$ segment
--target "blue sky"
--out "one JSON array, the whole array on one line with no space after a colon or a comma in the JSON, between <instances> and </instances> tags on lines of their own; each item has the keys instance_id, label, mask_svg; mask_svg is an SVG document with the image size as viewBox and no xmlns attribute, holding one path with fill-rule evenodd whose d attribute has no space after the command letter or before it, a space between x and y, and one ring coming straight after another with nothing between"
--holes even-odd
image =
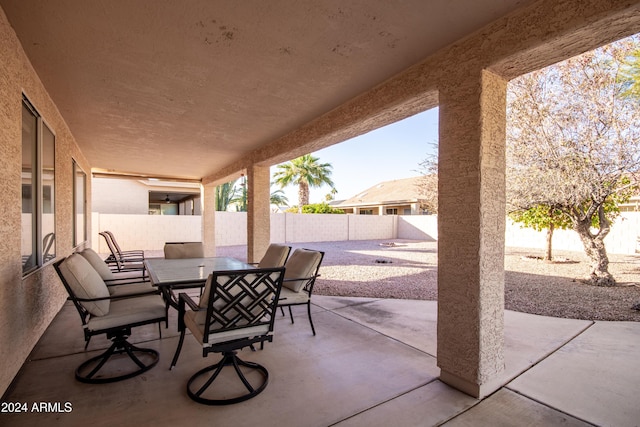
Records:
<instances>
[{"instance_id":1,"label":"blue sky","mask_svg":"<svg viewBox=\"0 0 640 427\"><path fill-rule=\"evenodd\" d=\"M438 109L435 108L387 126L313 153L322 163L330 163L333 167L332 179L338 192L335 196L337 200L347 199L380 182L418 176L419 163L437 150L438 132ZM327 186L310 189L310 203L316 203L323 201L330 190ZM283 189L289 201L289 206L298 204L297 187L290 186ZM271 169L272 176L277 169L274 165ZM275 185L271 191L277 190Z\"/></svg>"}]
</instances>

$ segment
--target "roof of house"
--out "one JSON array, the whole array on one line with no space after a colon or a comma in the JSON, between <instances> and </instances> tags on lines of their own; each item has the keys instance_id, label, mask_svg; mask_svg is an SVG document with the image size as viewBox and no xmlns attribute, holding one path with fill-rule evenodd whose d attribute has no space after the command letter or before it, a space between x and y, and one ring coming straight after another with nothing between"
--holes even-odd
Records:
<instances>
[{"instance_id":1,"label":"roof of house","mask_svg":"<svg viewBox=\"0 0 640 427\"><path fill-rule=\"evenodd\" d=\"M421 177L414 177L410 178L402 179L381 182L371 187L340 203L337 207L357 206L366 205L374 205L394 203L404 203L415 202L423 197L420 197L418 184Z\"/></svg>"}]
</instances>

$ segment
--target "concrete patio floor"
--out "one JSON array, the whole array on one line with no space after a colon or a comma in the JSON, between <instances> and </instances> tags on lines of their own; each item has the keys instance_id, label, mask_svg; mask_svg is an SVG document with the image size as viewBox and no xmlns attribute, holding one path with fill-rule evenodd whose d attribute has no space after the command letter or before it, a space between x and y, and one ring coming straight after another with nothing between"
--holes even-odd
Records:
<instances>
[{"instance_id":1,"label":"concrete patio floor","mask_svg":"<svg viewBox=\"0 0 640 427\"><path fill-rule=\"evenodd\" d=\"M168 369L177 341L175 313L173 309L168 329L162 328L162 339L158 339L157 325L135 328L131 341L160 351L160 361L153 369L135 378L111 384L91 385L75 381L73 373L78 364L109 344L105 338L94 337L86 354L77 311L67 302L34 350L2 401L28 403L29 412L16 414L0 413L0 426L92 425L97 426L161 425L272 426L479 426L564 425L639 426L640 419L640 322L596 322L551 318L506 311L505 317L505 386L492 395L480 401L449 387L438 380L439 370L436 364L436 331L437 303L432 301L399 300L314 296L313 318L318 335L313 337L303 308L293 308L297 323L291 324L288 318L278 316L273 343L266 343L264 350L240 352L241 358L263 364L270 372L270 382L265 391L254 399L225 407L210 407L191 402L185 391L187 379L198 370L217 361L217 354L203 358L196 341L187 336L178 365L172 372ZM70 404L71 412L31 412L33 402Z\"/></svg>"}]
</instances>

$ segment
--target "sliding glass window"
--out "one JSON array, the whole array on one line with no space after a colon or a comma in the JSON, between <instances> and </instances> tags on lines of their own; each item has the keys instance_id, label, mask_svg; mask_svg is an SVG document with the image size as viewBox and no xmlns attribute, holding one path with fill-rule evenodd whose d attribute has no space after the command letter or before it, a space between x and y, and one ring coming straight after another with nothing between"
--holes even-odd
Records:
<instances>
[{"instance_id":1,"label":"sliding glass window","mask_svg":"<svg viewBox=\"0 0 640 427\"><path fill-rule=\"evenodd\" d=\"M22 234L21 249L23 274L27 274L55 258L56 251L55 236L55 136L42 120L40 116L27 99L23 97L22 112L22 222L21 226Z\"/></svg>"}]
</instances>

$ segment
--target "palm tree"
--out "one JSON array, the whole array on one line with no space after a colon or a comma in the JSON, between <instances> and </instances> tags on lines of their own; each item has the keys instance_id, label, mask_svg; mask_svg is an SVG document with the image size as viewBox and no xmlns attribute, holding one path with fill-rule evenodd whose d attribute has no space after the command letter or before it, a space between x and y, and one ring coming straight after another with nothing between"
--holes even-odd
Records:
<instances>
[{"instance_id":1,"label":"palm tree","mask_svg":"<svg viewBox=\"0 0 640 427\"><path fill-rule=\"evenodd\" d=\"M282 206L287 206L288 202L288 199L284 193L283 190L279 189L274 191L270 194L270 203L279 207Z\"/></svg>"},{"instance_id":2,"label":"palm tree","mask_svg":"<svg viewBox=\"0 0 640 427\"><path fill-rule=\"evenodd\" d=\"M216 187L215 194L215 207L216 211L226 211L231 203L238 201L238 189L235 185L235 181L230 181L232 182L225 183Z\"/></svg>"},{"instance_id":3,"label":"palm tree","mask_svg":"<svg viewBox=\"0 0 640 427\"><path fill-rule=\"evenodd\" d=\"M319 187L323 184L327 184L334 189L334 184L330 178L332 171L332 165L328 163L318 163L319 159L308 154L292 160L284 164L278 165L278 170L274 175L274 182L282 188L291 184L298 185L298 196L299 200L298 209L300 213L302 206L309 204L309 187Z\"/></svg>"}]
</instances>

